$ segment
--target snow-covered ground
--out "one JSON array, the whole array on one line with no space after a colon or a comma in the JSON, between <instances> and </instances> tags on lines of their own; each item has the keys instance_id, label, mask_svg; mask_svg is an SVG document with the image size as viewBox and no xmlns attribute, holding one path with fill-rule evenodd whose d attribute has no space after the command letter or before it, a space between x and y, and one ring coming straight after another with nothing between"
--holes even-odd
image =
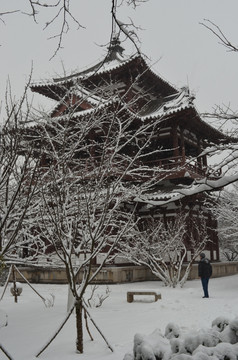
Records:
<instances>
[{"instance_id":1,"label":"snow-covered ground","mask_svg":"<svg viewBox=\"0 0 238 360\"><path fill-rule=\"evenodd\" d=\"M113 285L109 286L111 292L109 297L101 307L88 309L93 318L114 350L112 354L101 336L89 321L90 330L94 338L92 342L85 330L84 355L75 353L75 319L73 314L61 332L47 349L38 358L44 360L73 360L77 359L98 360L123 360L124 355L133 349L133 340L135 333L150 334L158 328L164 333L166 325L170 322L177 324L185 331L190 331L210 327L213 320L220 315L233 319L238 316L238 275L221 278L211 279L209 285L210 299L203 299L200 280L188 281L182 289L164 288L161 282L143 282ZM55 295L55 305L47 309L42 300L27 284L23 284L23 292L16 304L8 288L0 304L0 322L3 323L6 313L8 317L8 326L0 328L0 343L5 347L15 360L32 360L46 342L53 334L66 315L67 299L67 285L50 285L34 284L35 289L44 297L50 298L50 294ZM126 303L126 292L131 289L154 289L161 290L162 299L154 302L152 297L137 296L133 303ZM0 350L0 360L8 359ZM4 287L0 287L1 293ZM101 291L106 287L102 286Z\"/></svg>"}]
</instances>

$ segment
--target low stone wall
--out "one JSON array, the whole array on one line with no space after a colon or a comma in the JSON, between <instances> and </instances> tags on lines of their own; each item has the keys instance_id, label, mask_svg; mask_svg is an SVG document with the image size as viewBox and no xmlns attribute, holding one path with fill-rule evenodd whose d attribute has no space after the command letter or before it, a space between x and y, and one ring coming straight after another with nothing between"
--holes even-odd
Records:
<instances>
[{"instance_id":1,"label":"low stone wall","mask_svg":"<svg viewBox=\"0 0 238 360\"><path fill-rule=\"evenodd\" d=\"M159 280L147 268L140 266L121 266L119 267L114 266L110 267L105 267L98 275L96 279L96 283L106 283L110 284L115 283L122 283L144 281L148 281ZM23 275L32 283L48 283L63 284L67 283L66 272L62 269L40 268L21 267L20 270ZM238 262L218 262L212 264L213 268L213 278L238 274ZM198 278L198 264L193 264L188 279L190 280ZM22 281L22 279L17 273L17 281ZM79 280L80 282L80 275Z\"/></svg>"},{"instance_id":2,"label":"low stone wall","mask_svg":"<svg viewBox=\"0 0 238 360\"><path fill-rule=\"evenodd\" d=\"M212 276L213 278L227 276L231 275L238 274L238 262L214 262L216 263L212 263L213 272ZM193 265L190 271L189 278L187 279L194 279L198 278L198 264L193 264Z\"/></svg>"}]
</instances>

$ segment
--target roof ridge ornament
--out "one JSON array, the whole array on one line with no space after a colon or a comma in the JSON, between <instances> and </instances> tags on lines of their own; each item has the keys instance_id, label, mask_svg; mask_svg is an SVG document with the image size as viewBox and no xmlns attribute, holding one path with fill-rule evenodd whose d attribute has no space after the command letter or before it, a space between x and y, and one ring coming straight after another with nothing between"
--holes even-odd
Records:
<instances>
[{"instance_id":1,"label":"roof ridge ornament","mask_svg":"<svg viewBox=\"0 0 238 360\"><path fill-rule=\"evenodd\" d=\"M113 36L108 47L108 54L106 58L106 62L107 61L118 59L118 53L120 57L123 57L123 53L124 49L121 45L121 41L119 39L119 34Z\"/></svg>"}]
</instances>

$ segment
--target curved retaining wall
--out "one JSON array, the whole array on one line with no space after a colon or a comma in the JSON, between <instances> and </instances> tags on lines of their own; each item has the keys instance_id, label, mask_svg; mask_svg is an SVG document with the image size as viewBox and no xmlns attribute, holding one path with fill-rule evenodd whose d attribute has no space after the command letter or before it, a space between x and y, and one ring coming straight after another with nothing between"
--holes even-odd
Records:
<instances>
[{"instance_id":1,"label":"curved retaining wall","mask_svg":"<svg viewBox=\"0 0 238 360\"><path fill-rule=\"evenodd\" d=\"M114 266L115 267L105 267L99 274L95 282L100 283L121 283L141 281L147 281L158 280L147 268L140 266L122 266L118 267ZM19 267L20 270L25 277L32 283L45 283L66 284L67 282L66 274L65 270L61 269L41 268ZM213 268L213 278L227 276L231 275L238 274L238 262L218 262L212 264ZM198 279L198 264L193 264L190 273L188 280ZM24 281L17 273L17 281Z\"/></svg>"}]
</instances>

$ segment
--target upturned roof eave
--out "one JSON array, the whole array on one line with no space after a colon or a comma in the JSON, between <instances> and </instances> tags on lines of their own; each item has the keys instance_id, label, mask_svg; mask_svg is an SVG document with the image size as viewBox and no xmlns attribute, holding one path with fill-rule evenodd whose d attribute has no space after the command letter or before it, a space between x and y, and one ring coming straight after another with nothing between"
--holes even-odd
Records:
<instances>
[{"instance_id":1,"label":"upturned roof eave","mask_svg":"<svg viewBox=\"0 0 238 360\"><path fill-rule=\"evenodd\" d=\"M134 202L142 203L149 206L157 206L161 207L166 206L171 203L178 201L182 201L183 199L188 197L199 196L210 193L214 191L218 191L222 189L226 186L238 180L238 174L236 173L232 175L227 175L220 178L216 180L209 180L206 178L196 181L190 185L186 187L179 189L172 190L168 193L161 192L156 194L145 194L142 196L134 198Z\"/></svg>"},{"instance_id":2,"label":"upturned roof eave","mask_svg":"<svg viewBox=\"0 0 238 360\"><path fill-rule=\"evenodd\" d=\"M102 67L105 62L105 58L101 61L95 65L89 68L64 77L57 78L53 78L52 81L40 81L32 84L31 88L35 90L32 91L36 91L37 88L51 87L55 86L59 87L59 86L68 84L70 85L74 83L75 81L79 80L83 80L90 77L95 75L96 74L100 74L104 72L108 72L117 69L126 65L139 56L133 55L126 60L126 58L123 62L119 63L113 67L106 70L102 71Z\"/></svg>"},{"instance_id":3,"label":"upturned roof eave","mask_svg":"<svg viewBox=\"0 0 238 360\"><path fill-rule=\"evenodd\" d=\"M103 110L104 111L111 106L115 105L119 106L121 110L127 112L129 117L134 117L134 119L142 122L146 122L156 120L164 120L169 119L175 115L184 112L182 111L190 110L194 112L194 114L202 125L204 130L203 129L204 134L210 133L214 134L213 139L213 143L219 143L221 139L228 141L228 137L224 134L218 130L211 126L203 120L202 121L201 117L192 103L191 105L187 104L179 108L168 111L160 114L156 113L154 114L150 114L146 116L141 116L137 113L135 113L126 106L126 104L121 102L121 101L116 95L114 98L109 100L110 101L103 102L96 107L90 108L92 109L82 110L70 115L73 118L81 118ZM59 120L68 117L68 114L57 117Z\"/></svg>"},{"instance_id":4,"label":"upturned roof eave","mask_svg":"<svg viewBox=\"0 0 238 360\"><path fill-rule=\"evenodd\" d=\"M142 74L149 74L157 80L163 83L169 88L172 93L178 92L178 89L160 76L155 73L147 63L143 56L138 54L134 54L123 61L117 62L112 67L113 60L105 63L105 59L94 66L82 71L65 77L57 78L53 78L52 81L44 81L36 82L31 85L31 90L52 98L58 101L59 97L55 91L61 88L61 92L63 85L65 88L65 92L76 82L85 80L93 77L98 76L122 69L126 66L130 65L139 60L144 65L145 69Z\"/></svg>"}]
</instances>

